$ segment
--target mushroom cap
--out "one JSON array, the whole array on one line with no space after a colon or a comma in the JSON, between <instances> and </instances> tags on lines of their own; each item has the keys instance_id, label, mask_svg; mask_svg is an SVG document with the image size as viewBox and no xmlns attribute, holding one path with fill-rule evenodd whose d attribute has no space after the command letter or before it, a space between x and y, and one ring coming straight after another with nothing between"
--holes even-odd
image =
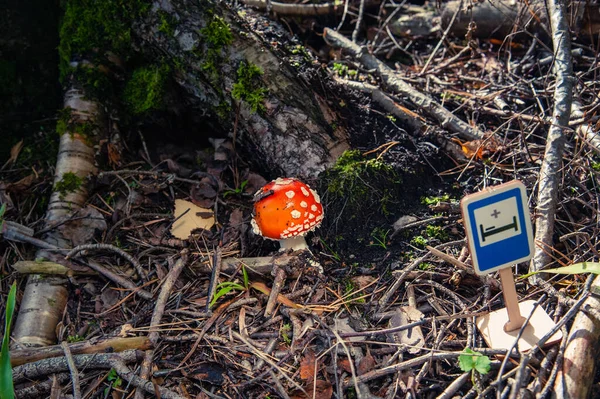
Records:
<instances>
[{"instance_id":1,"label":"mushroom cap","mask_svg":"<svg viewBox=\"0 0 600 399\"><path fill-rule=\"evenodd\" d=\"M270 239L281 240L304 235L318 227L324 216L323 209L319 195L306 184L294 178L278 178L259 189L255 195L254 214L252 225L254 233Z\"/></svg>"}]
</instances>

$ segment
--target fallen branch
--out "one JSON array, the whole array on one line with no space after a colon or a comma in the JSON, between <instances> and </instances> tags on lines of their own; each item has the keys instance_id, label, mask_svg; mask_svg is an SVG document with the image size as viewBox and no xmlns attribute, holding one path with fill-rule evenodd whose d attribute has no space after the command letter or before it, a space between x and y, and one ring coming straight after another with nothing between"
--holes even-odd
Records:
<instances>
[{"instance_id":1,"label":"fallen branch","mask_svg":"<svg viewBox=\"0 0 600 399\"><path fill-rule=\"evenodd\" d=\"M540 244L536 245L534 256L530 264L530 272L538 271L552 263L552 257L547 248L552 248L553 241L554 225L558 200L558 194L563 152L566 138L565 131L568 127L570 116L572 100L573 83L574 79L572 70L571 41L567 17L567 6L565 0L549 0L548 5L551 18L552 34L555 56L553 71L556 78L554 94L554 105L550 128L548 132L545 152L539 175L538 192L535 225L535 238ZM537 274L530 281L535 282L544 276Z\"/></svg>"},{"instance_id":2,"label":"fallen branch","mask_svg":"<svg viewBox=\"0 0 600 399\"><path fill-rule=\"evenodd\" d=\"M64 357L57 357L55 358L45 359L13 368L13 380L16 385L30 380L35 380L42 377L56 373L69 371L67 359ZM73 355L73 364L79 369L111 369L112 363L115 359L124 363L131 363L141 360L141 352L134 350L130 350L117 354L91 354Z\"/></svg>"},{"instance_id":3,"label":"fallen branch","mask_svg":"<svg viewBox=\"0 0 600 399\"><path fill-rule=\"evenodd\" d=\"M440 123L441 126L458 134L463 138L467 140L484 139L484 133L466 123L428 96L420 92L405 82L398 78L395 72L374 56L368 53L366 49L356 44L333 30L325 28L324 33L324 37L330 45L341 48L349 52L351 56L357 59L369 70L374 70L388 88L405 96L414 104Z\"/></svg>"},{"instance_id":4,"label":"fallen branch","mask_svg":"<svg viewBox=\"0 0 600 399\"><path fill-rule=\"evenodd\" d=\"M135 349L140 350L150 349L152 345L148 337L131 337L127 338L115 337L103 340L78 342L67 345L73 355L86 354L94 354L108 352L112 353ZM17 366L49 358L62 356L64 351L61 345L54 345L41 348L35 348L11 351L11 365Z\"/></svg>"}]
</instances>

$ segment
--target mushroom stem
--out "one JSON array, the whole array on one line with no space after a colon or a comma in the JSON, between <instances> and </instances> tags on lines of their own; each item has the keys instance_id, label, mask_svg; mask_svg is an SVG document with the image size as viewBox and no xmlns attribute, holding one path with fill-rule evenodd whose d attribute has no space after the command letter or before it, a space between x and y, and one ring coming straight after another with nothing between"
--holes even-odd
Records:
<instances>
[{"instance_id":1,"label":"mushroom stem","mask_svg":"<svg viewBox=\"0 0 600 399\"><path fill-rule=\"evenodd\" d=\"M308 249L308 247L304 236L295 236L287 239L279 240L280 246L280 251L285 251L291 249L294 251Z\"/></svg>"}]
</instances>

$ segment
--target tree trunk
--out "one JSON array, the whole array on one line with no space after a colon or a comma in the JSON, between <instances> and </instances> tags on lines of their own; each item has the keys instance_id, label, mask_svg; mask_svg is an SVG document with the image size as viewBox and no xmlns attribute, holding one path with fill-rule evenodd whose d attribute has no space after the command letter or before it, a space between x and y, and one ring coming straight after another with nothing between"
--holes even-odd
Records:
<instances>
[{"instance_id":1,"label":"tree trunk","mask_svg":"<svg viewBox=\"0 0 600 399\"><path fill-rule=\"evenodd\" d=\"M70 230L69 219L84 206L88 198L87 179L96 172L93 146L95 134L91 134L90 131L97 134L101 129L103 119L101 109L96 102L85 99L83 91L74 84L65 94L64 109L70 109L70 115L65 115L62 122L66 124L66 129L61 137L54 181L54 190L51 196L45 220L47 226L60 226L50 231L44 238L46 242L61 248L69 248L73 243L63 234ZM16 322L13 337L17 346L47 346L56 342L56 327L63 315L68 296L65 277L38 275L31 275L28 279ZM49 258L48 252L42 249L37 252L36 258ZM80 130L85 126L92 127L86 135Z\"/></svg>"},{"instance_id":2,"label":"tree trunk","mask_svg":"<svg viewBox=\"0 0 600 399\"><path fill-rule=\"evenodd\" d=\"M176 80L187 93L186 101L194 101L193 107L204 115L205 120L212 120L214 129L218 131L224 129L256 159L261 160L271 170L279 170L288 176L313 177L327 168L348 146L347 131L333 106L339 104L315 93L328 83L329 77L315 75L315 61L299 46L292 46L287 34L270 21L254 16L252 10L244 11L245 19L222 3L211 6L209 2L189 2L182 0L158 3L161 8L151 11L144 22L133 27L142 50L177 62ZM243 82L241 74L254 64L263 72L256 81L255 94L262 92L264 96L254 103L254 110L247 98L238 95ZM159 32L160 16L167 12L177 22L173 36ZM228 39L220 41L215 37L217 28L231 33ZM267 28L260 38L254 31Z\"/></svg>"}]
</instances>

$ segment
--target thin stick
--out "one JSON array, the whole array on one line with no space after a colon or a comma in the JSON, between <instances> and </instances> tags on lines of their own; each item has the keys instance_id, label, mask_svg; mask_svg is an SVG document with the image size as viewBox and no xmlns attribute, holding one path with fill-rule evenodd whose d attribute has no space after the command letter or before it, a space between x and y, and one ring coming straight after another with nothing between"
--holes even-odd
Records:
<instances>
[{"instance_id":1,"label":"thin stick","mask_svg":"<svg viewBox=\"0 0 600 399\"><path fill-rule=\"evenodd\" d=\"M73 389L73 399L81 399L81 390L78 370L74 362L73 357L66 341L61 342L61 346L64 352L66 361L70 372Z\"/></svg>"},{"instance_id":2,"label":"thin stick","mask_svg":"<svg viewBox=\"0 0 600 399\"><path fill-rule=\"evenodd\" d=\"M157 298L153 315L151 319L150 326L151 329L160 324L171 292L176 281L187 263L187 250L184 250L181 257L176 262L166 277L162 285L161 290ZM139 374L142 379L148 379L152 364L154 353L154 349L150 349L145 351L145 356L141 366L141 370ZM156 331L151 331L149 335L150 340L155 346L158 342L159 338L159 333ZM137 390L135 394L135 399L142 399L144 396L142 390Z\"/></svg>"}]
</instances>

